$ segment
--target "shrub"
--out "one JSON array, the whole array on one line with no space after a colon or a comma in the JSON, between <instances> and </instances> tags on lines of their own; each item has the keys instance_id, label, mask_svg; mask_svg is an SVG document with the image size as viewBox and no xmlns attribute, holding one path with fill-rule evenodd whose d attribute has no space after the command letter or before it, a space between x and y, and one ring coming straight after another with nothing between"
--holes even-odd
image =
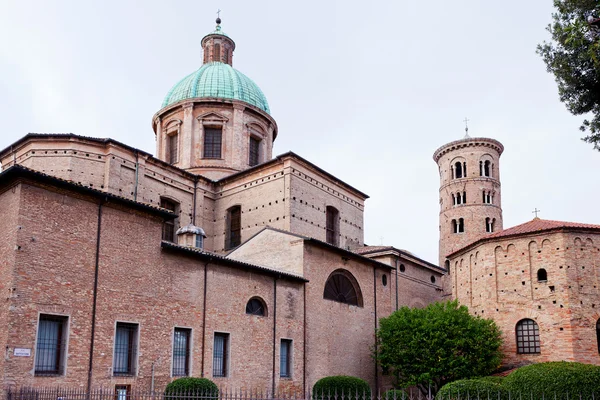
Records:
<instances>
[{"instance_id":1,"label":"shrub","mask_svg":"<svg viewBox=\"0 0 600 400\"><path fill-rule=\"evenodd\" d=\"M502 384L503 379L496 377L484 377L486 378L470 379L465 379L454 381L443 386L438 392L435 398L437 400L459 399L478 398L501 400L508 400L508 393L504 388Z\"/></svg>"},{"instance_id":2,"label":"shrub","mask_svg":"<svg viewBox=\"0 0 600 400\"><path fill-rule=\"evenodd\" d=\"M349 376L332 376L323 378L316 382L313 388L313 399L327 399L330 395L333 399L333 396L337 395L337 400L354 400L357 394L361 398L364 396L368 398L371 396L371 391L367 382L360 378Z\"/></svg>"},{"instance_id":3,"label":"shrub","mask_svg":"<svg viewBox=\"0 0 600 400\"><path fill-rule=\"evenodd\" d=\"M394 389L385 392L383 396L383 400L401 400L406 399L409 397L404 390Z\"/></svg>"},{"instance_id":4,"label":"shrub","mask_svg":"<svg viewBox=\"0 0 600 400\"><path fill-rule=\"evenodd\" d=\"M169 394L176 398L176 395L183 393L188 393L197 394L203 398L214 398L218 397L219 391L217 385L209 379L203 378L186 377L184 378L179 378L174 380L168 384L165 390L165 395L166 399L170 399Z\"/></svg>"},{"instance_id":5,"label":"shrub","mask_svg":"<svg viewBox=\"0 0 600 400\"><path fill-rule=\"evenodd\" d=\"M546 397L559 400L568 398L582 400L591 399L600 395L600 367L594 365L562 361L564 362L551 362L535 364L519 368L505 378L503 386L512 393L512 397L534 393L539 395L543 393Z\"/></svg>"}]
</instances>

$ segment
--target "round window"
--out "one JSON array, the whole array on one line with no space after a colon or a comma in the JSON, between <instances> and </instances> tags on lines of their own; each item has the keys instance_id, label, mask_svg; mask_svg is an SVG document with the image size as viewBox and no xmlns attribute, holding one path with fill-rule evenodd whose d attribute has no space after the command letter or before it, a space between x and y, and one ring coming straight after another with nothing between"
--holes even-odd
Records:
<instances>
[{"instance_id":1,"label":"round window","mask_svg":"<svg viewBox=\"0 0 600 400\"><path fill-rule=\"evenodd\" d=\"M387 275L383 274L385 275L382 275L382 282L383 286L387 286Z\"/></svg>"},{"instance_id":2,"label":"round window","mask_svg":"<svg viewBox=\"0 0 600 400\"><path fill-rule=\"evenodd\" d=\"M404 264L401 264L399 268L400 270L400 272L405 272L405 268Z\"/></svg>"},{"instance_id":3,"label":"round window","mask_svg":"<svg viewBox=\"0 0 600 400\"><path fill-rule=\"evenodd\" d=\"M434 283L436 282L436 280L435 276L432 275L431 278L431 282Z\"/></svg>"}]
</instances>

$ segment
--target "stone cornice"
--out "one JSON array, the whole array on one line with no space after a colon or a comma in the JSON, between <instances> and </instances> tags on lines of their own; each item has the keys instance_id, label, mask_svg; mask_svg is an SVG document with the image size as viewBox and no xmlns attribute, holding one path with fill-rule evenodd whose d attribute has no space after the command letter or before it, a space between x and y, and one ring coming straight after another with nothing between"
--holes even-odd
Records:
<instances>
[{"instance_id":1,"label":"stone cornice","mask_svg":"<svg viewBox=\"0 0 600 400\"><path fill-rule=\"evenodd\" d=\"M452 151L465 148L477 146L488 147L493 148L500 156L504 150L504 146L498 141L494 139L488 138L478 137L480 138L466 138L448 143L442 146L435 151L433 157L434 161L437 163L442 156Z\"/></svg>"}]
</instances>

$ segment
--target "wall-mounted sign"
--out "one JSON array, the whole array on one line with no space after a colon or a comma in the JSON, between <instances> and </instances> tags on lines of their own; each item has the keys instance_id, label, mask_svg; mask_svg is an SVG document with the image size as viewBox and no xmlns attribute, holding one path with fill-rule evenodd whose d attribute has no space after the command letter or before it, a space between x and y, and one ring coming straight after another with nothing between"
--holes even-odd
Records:
<instances>
[{"instance_id":1,"label":"wall-mounted sign","mask_svg":"<svg viewBox=\"0 0 600 400\"><path fill-rule=\"evenodd\" d=\"M31 349L27 348L14 348L13 355L17 357L30 357L31 355Z\"/></svg>"}]
</instances>

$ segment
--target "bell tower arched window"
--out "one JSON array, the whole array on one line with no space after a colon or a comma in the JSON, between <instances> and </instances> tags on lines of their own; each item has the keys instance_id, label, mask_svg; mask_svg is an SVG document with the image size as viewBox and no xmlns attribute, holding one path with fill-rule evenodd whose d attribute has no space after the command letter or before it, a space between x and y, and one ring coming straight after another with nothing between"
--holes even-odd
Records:
<instances>
[{"instance_id":1,"label":"bell tower arched window","mask_svg":"<svg viewBox=\"0 0 600 400\"><path fill-rule=\"evenodd\" d=\"M487 217L485 221L486 225L486 232L490 233L495 231L494 230L495 218L491 218Z\"/></svg>"},{"instance_id":2,"label":"bell tower arched window","mask_svg":"<svg viewBox=\"0 0 600 400\"><path fill-rule=\"evenodd\" d=\"M464 177L463 176L463 166L461 162L456 162L454 168L454 174L456 179Z\"/></svg>"}]
</instances>

